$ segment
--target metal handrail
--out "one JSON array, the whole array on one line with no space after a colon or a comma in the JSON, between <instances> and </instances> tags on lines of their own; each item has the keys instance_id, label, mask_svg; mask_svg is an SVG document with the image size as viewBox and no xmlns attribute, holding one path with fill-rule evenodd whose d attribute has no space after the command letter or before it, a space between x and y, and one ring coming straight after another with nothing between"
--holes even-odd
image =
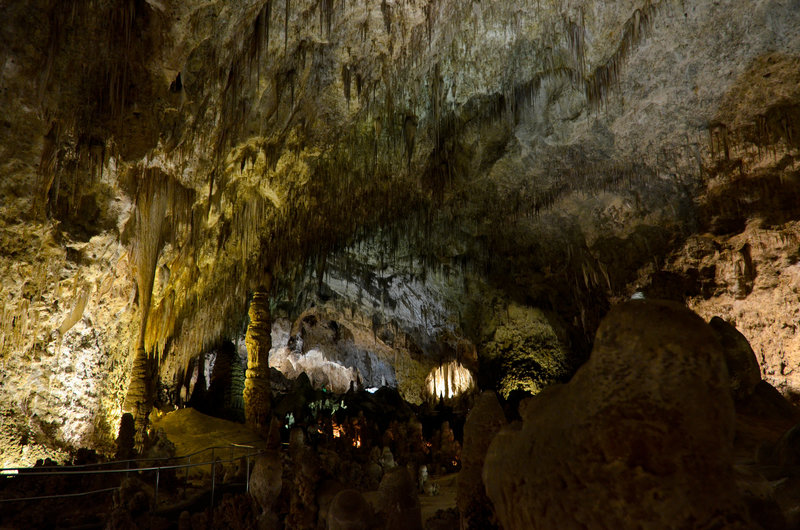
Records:
<instances>
[{"instance_id":1,"label":"metal handrail","mask_svg":"<svg viewBox=\"0 0 800 530\"><path fill-rule=\"evenodd\" d=\"M110 474L153 471L189 468L212 464L217 462L228 463L233 462L241 458L246 457L255 456L261 453L261 451L255 451L255 452L229 459L224 461L218 460L196 463L191 463L163 466L158 466L142 468L132 468L95 470L81 471L51 471L27 473L21 473L14 475L8 475L8 478L19 477L58 476L67 475L78 476L102 474ZM22 468L25 469L34 469L32 468Z\"/></svg>"},{"instance_id":2,"label":"metal handrail","mask_svg":"<svg viewBox=\"0 0 800 530\"><path fill-rule=\"evenodd\" d=\"M19 473L15 475L8 475L8 478L17 477L31 477L65 475L77 476L156 471L154 497L154 509L158 504L158 497L160 473L162 470L181 469L187 469L184 485L184 494L185 494L189 468L211 465L211 506L214 504L216 465L234 462L242 458L246 458L246 475L245 488L249 493L250 463L250 458L262 454L265 450L258 450L233 458L232 449L236 447L250 449L255 449L254 446L233 443L226 446L214 446L180 457L172 457L153 459L140 459L125 461L111 462L111 464L123 463L133 461L176 459L189 458L210 450L212 454L212 460L206 462L181 464L141 468L110 469L79 471L50 471L23 473ZM0 499L0 503L55 499L83 496L117 490L119 488L115 487L85 492L32 497ZM231 457L226 460L214 459L214 453L215 449L231 449ZM39 468L4 468L17 470L24 469L43 469ZM46 466L51 469L58 466Z\"/></svg>"},{"instance_id":3,"label":"metal handrail","mask_svg":"<svg viewBox=\"0 0 800 530\"><path fill-rule=\"evenodd\" d=\"M0 468L0 476L6 471L36 470L57 469L63 469L67 467L71 469L81 469L89 467L107 466L144 461L178 460L192 457L207 451L218 449L228 449L232 447L238 447L255 449L255 446L237 443L232 443L228 445L208 447L187 455L171 457L142 457L134 459L118 460L88 464L68 465L60 465L25 467L14 467ZM254 443L261 440L255 440L247 443Z\"/></svg>"},{"instance_id":4,"label":"metal handrail","mask_svg":"<svg viewBox=\"0 0 800 530\"><path fill-rule=\"evenodd\" d=\"M40 500L47 500L63 498L77 497L118 490L118 487L113 487L100 490L97 490L86 492L45 496L8 499L0 499L0 503L5 502L18 502Z\"/></svg>"}]
</instances>

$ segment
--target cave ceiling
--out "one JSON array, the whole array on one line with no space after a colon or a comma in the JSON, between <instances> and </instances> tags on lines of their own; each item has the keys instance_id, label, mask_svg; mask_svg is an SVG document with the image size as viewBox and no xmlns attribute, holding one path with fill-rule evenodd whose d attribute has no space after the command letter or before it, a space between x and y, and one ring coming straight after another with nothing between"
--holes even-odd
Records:
<instances>
[{"instance_id":1,"label":"cave ceiling","mask_svg":"<svg viewBox=\"0 0 800 530\"><path fill-rule=\"evenodd\" d=\"M659 267L695 233L739 233L752 217L776 226L797 218L795 158L800 145L800 5L797 1L585 0L462 1L458 0L13 1L0 4L0 353L3 365L29 367L6 372L3 392L27 389L16 401L33 410L49 400L94 402L89 423L114 422L137 344L159 359L163 375L177 372L189 358L222 339L240 335L252 291L273 278L273 302L294 317L322 293L382 314L412 334L448 329L480 343L483 319L474 308L501 300L543 308L567 341L583 350L614 297L630 296L642 268ZM106 374L106 383L77 397L63 373Z\"/></svg>"}]
</instances>

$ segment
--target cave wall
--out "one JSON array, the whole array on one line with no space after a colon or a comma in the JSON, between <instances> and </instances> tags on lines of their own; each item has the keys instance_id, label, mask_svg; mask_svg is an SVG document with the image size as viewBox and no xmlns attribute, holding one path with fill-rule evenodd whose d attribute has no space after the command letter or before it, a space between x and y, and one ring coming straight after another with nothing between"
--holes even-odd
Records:
<instances>
[{"instance_id":1,"label":"cave wall","mask_svg":"<svg viewBox=\"0 0 800 530\"><path fill-rule=\"evenodd\" d=\"M514 2L296 0L292 1L38 1L4 3L0 28L0 274L3 292L0 325L0 413L20 432L4 443L2 460L19 461L22 439L58 440L56 445L102 445L112 438L136 347L141 344L165 381L184 370L191 356L240 331L250 295L268 273L276 277L276 299L332 253L381 233L386 249L404 248L423 269L464 269L510 301L557 314L573 347L583 352L610 300L627 294L637 276L662 267L691 233L708 228L702 204L721 209L708 190L764 163L796 153L795 93L776 88L796 74L789 68L775 70L761 93L749 94L743 79L776 51L791 62L800 52L800 10L796 1L767 0L748 2L537 0ZM746 208L726 213L748 219Z\"/></svg>"}]
</instances>

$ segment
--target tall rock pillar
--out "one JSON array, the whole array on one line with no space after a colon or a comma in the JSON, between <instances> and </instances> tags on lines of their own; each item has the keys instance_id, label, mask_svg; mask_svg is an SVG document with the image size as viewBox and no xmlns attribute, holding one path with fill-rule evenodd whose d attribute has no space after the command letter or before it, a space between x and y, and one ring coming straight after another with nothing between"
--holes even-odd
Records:
<instances>
[{"instance_id":1,"label":"tall rock pillar","mask_svg":"<svg viewBox=\"0 0 800 530\"><path fill-rule=\"evenodd\" d=\"M244 398L245 416L247 424L257 432L265 436L268 432L270 421L271 399L268 358L271 345L271 317L269 307L268 286L259 289L254 293L249 310L250 322L247 331L245 340L248 356L247 370L245 375Z\"/></svg>"},{"instance_id":2,"label":"tall rock pillar","mask_svg":"<svg viewBox=\"0 0 800 530\"><path fill-rule=\"evenodd\" d=\"M154 398L154 391L152 362L145 350L144 346L140 344L137 348L133 364L129 388L123 406L123 412L132 414L135 420L135 440L137 450L143 450L145 443L146 433L149 416L153 406Z\"/></svg>"}]
</instances>

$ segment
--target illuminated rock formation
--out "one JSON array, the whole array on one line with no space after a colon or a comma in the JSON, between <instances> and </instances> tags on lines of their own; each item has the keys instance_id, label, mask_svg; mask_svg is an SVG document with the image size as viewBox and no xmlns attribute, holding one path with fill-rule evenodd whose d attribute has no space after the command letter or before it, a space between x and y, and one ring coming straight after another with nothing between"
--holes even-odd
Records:
<instances>
[{"instance_id":1,"label":"illuminated rock formation","mask_svg":"<svg viewBox=\"0 0 800 530\"><path fill-rule=\"evenodd\" d=\"M244 397L245 417L247 422L254 430L266 436L270 422L271 400L269 376L269 352L271 345L271 324L269 304L269 296L265 288L254 292L249 311L250 322L247 329L246 342L248 357L248 364L245 378Z\"/></svg>"},{"instance_id":2,"label":"illuminated rock formation","mask_svg":"<svg viewBox=\"0 0 800 530\"><path fill-rule=\"evenodd\" d=\"M551 387L521 405L522 425L505 427L491 442L483 469L483 481L503 528L623 528L634 522L652 528L699 527L754 528L735 483L733 465L734 409L724 357L714 331L700 317L676 303L633 301L614 307L600 326L591 357L567 384Z\"/></svg>"},{"instance_id":3,"label":"illuminated rock formation","mask_svg":"<svg viewBox=\"0 0 800 530\"><path fill-rule=\"evenodd\" d=\"M452 399L474 391L476 387L473 375L469 370L457 361L451 361L434 369L426 378L426 386L429 398L435 399Z\"/></svg>"},{"instance_id":4,"label":"illuminated rock formation","mask_svg":"<svg viewBox=\"0 0 800 530\"><path fill-rule=\"evenodd\" d=\"M720 315L749 338L765 378L788 395L800 388L797 276L798 201L800 15L792 1L720 2L653 0L339 2L311 0L68 1L5 2L0 39L0 281L0 352L3 462L28 462L86 444L111 452L123 408L136 413L140 427L152 403L175 406L190 359L244 330L249 300L267 268L276 277L269 295L290 322L311 307L330 306L343 326L372 335L376 357L391 364L402 397L421 404L428 374L451 356L455 337L469 339L478 349L475 365L463 362L483 389L537 391L568 378L587 357L598 323L611 305L640 288L687 300L705 319ZM264 394L265 359L251 368L248 394Z\"/></svg>"}]
</instances>

